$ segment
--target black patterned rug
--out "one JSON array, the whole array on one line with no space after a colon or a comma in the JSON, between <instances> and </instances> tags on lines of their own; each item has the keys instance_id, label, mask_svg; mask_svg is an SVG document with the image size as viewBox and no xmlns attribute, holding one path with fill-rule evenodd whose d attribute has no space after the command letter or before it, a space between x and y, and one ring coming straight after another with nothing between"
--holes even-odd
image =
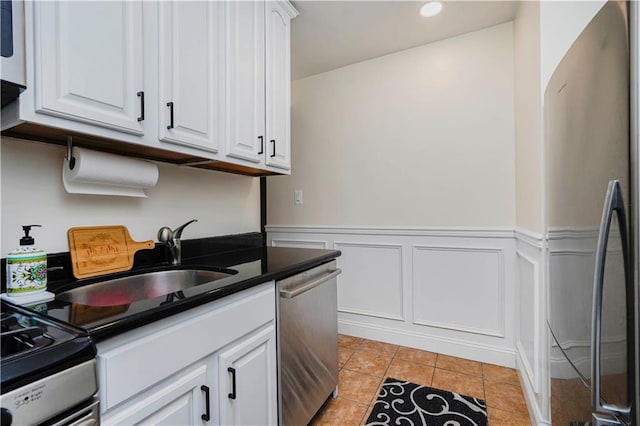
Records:
<instances>
[{"instance_id":1,"label":"black patterned rug","mask_svg":"<svg viewBox=\"0 0 640 426\"><path fill-rule=\"evenodd\" d=\"M484 426L488 425L486 405L484 400L479 399L391 378L386 378L380 391L371 413L367 419L366 426L389 425L407 426L416 425L439 426Z\"/></svg>"}]
</instances>

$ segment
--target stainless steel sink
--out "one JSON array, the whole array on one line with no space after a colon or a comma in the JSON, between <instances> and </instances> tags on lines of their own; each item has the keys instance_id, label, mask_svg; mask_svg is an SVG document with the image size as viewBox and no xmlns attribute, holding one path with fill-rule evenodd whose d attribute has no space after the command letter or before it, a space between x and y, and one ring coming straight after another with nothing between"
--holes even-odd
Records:
<instances>
[{"instance_id":1,"label":"stainless steel sink","mask_svg":"<svg viewBox=\"0 0 640 426\"><path fill-rule=\"evenodd\" d=\"M56 300L92 306L117 306L170 294L196 286L230 277L234 273L195 269L178 269L146 273L103 281L87 285L63 292L56 296Z\"/></svg>"}]
</instances>

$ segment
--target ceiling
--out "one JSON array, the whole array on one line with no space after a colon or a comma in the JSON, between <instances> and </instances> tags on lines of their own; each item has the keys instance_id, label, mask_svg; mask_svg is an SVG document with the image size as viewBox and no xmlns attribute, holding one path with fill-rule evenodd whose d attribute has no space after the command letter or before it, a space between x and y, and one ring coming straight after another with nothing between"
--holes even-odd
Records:
<instances>
[{"instance_id":1,"label":"ceiling","mask_svg":"<svg viewBox=\"0 0 640 426\"><path fill-rule=\"evenodd\" d=\"M518 6L518 1L444 1L442 13L429 19L422 17L417 13L424 1L330 1L297 0L291 2L301 14L292 21L291 41L292 81L372 58L503 23L513 20Z\"/></svg>"}]
</instances>

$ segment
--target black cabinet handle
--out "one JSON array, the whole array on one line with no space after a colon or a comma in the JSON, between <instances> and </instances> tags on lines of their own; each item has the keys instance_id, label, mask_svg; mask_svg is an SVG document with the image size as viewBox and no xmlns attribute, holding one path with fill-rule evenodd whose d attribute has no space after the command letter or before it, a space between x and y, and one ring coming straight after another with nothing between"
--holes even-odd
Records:
<instances>
[{"instance_id":1,"label":"black cabinet handle","mask_svg":"<svg viewBox=\"0 0 640 426\"><path fill-rule=\"evenodd\" d=\"M274 157L276 156L276 142L275 140L274 140L269 141L273 144L272 148L273 146L272 154L269 156Z\"/></svg>"},{"instance_id":2,"label":"black cabinet handle","mask_svg":"<svg viewBox=\"0 0 640 426\"><path fill-rule=\"evenodd\" d=\"M141 113L139 117L137 119L138 122L143 121L145 118L145 110L144 95L144 91L140 91L136 93L138 94L136 95L140 98L141 108Z\"/></svg>"},{"instance_id":3,"label":"black cabinet handle","mask_svg":"<svg viewBox=\"0 0 640 426\"><path fill-rule=\"evenodd\" d=\"M230 367L229 366L227 371L231 373L232 377L232 392L228 394L228 398L232 399L236 399L236 372L235 368Z\"/></svg>"},{"instance_id":4,"label":"black cabinet handle","mask_svg":"<svg viewBox=\"0 0 640 426\"><path fill-rule=\"evenodd\" d=\"M173 102L169 102L165 105L170 108L170 123L167 127L167 129L172 129L174 126L174 104Z\"/></svg>"},{"instance_id":5,"label":"black cabinet handle","mask_svg":"<svg viewBox=\"0 0 640 426\"><path fill-rule=\"evenodd\" d=\"M205 414L201 414L201 419L205 421L209 421L210 419L210 390L208 386L202 384L201 389L205 394Z\"/></svg>"},{"instance_id":6,"label":"black cabinet handle","mask_svg":"<svg viewBox=\"0 0 640 426\"><path fill-rule=\"evenodd\" d=\"M264 137L262 136L258 136L258 138L260 142L260 152L259 150L258 155L260 155L264 153Z\"/></svg>"}]
</instances>

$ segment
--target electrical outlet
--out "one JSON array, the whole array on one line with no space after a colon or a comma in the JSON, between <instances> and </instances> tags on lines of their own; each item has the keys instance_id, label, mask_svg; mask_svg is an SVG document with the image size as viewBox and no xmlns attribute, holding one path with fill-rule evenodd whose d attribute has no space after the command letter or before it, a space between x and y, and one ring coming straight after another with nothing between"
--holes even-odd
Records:
<instances>
[{"instance_id":1,"label":"electrical outlet","mask_svg":"<svg viewBox=\"0 0 640 426\"><path fill-rule=\"evenodd\" d=\"M303 204L303 191L301 190L294 190L294 204L299 205Z\"/></svg>"}]
</instances>

